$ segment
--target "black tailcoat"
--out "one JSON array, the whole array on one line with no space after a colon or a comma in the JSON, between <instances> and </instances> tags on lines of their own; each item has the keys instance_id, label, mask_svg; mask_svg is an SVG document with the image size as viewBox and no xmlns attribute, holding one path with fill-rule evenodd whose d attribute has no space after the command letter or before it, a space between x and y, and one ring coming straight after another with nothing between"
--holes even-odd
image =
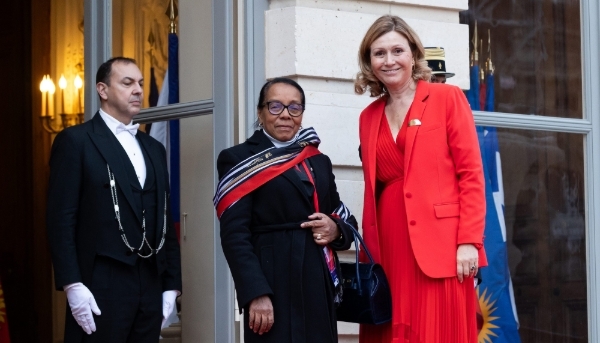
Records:
<instances>
[{"instance_id":1,"label":"black tailcoat","mask_svg":"<svg viewBox=\"0 0 600 343\"><path fill-rule=\"evenodd\" d=\"M314 212L314 205L296 171L292 168L245 196L224 212L220 220L221 228L221 243L235 282L239 307L244 309L245 342L337 342L337 332L335 310L333 302L334 290L324 258L322 247L314 243L311 229L301 229L300 224L309 220L308 216ZM327 156L320 154L307 159L313 170L321 213L330 214L340 203L330 160ZM236 164L249 157L273 146L269 139L259 130L244 143L222 151L216 161L220 178ZM274 308L274 324L270 332L259 336L248 329L247 309L251 301L261 295L270 295ZM344 221L334 219L342 230L342 239L331 244L332 250L345 250L349 248L353 237L350 229ZM348 221L356 227L356 221L353 216Z\"/></svg>"},{"instance_id":2,"label":"black tailcoat","mask_svg":"<svg viewBox=\"0 0 600 343\"><path fill-rule=\"evenodd\" d=\"M140 258L125 246L118 228L109 182L108 164L115 178L122 226L132 247L138 248L142 239L142 211L140 201L131 182L133 167L119 142L98 113L91 121L64 130L56 136L52 147L47 212L47 229L54 268L56 289L62 290L63 285L80 282L89 287L96 256L107 257L134 267ZM161 143L139 130L136 136L145 156L148 172L154 170L153 175L148 175L146 180L151 180L156 197L152 218L146 217L147 231L152 248L156 248L162 236L165 196L168 208L169 184L165 150ZM151 260L156 265L162 290L178 290L182 289L179 245L167 208L167 233L163 248Z\"/></svg>"}]
</instances>

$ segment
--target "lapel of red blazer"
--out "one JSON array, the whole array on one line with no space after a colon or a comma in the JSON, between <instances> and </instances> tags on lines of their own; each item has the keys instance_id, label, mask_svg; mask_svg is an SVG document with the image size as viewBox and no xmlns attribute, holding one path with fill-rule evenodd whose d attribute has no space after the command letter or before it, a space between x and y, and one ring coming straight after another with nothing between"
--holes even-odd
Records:
<instances>
[{"instance_id":1,"label":"lapel of red blazer","mask_svg":"<svg viewBox=\"0 0 600 343\"><path fill-rule=\"evenodd\" d=\"M377 141L381 119L386 104L385 97L382 97L374 102L370 107L370 110L366 112L368 116L365 120L368 125L368 137L366 141L368 142L366 153L367 167L365 171L370 182L372 196L375 197L376 169L375 171Z\"/></svg>"},{"instance_id":2,"label":"lapel of red blazer","mask_svg":"<svg viewBox=\"0 0 600 343\"><path fill-rule=\"evenodd\" d=\"M410 121L416 119L421 121L426 105L426 101L429 95L429 84L424 81L419 81L417 84L417 88L411 107L408 120ZM415 138L420 126L409 126L407 129L405 145L405 160L404 167L405 183L408 178L408 173L410 169L410 163L414 144Z\"/></svg>"},{"instance_id":3,"label":"lapel of red blazer","mask_svg":"<svg viewBox=\"0 0 600 343\"><path fill-rule=\"evenodd\" d=\"M380 262L379 243L379 236L376 227L375 192L376 182L376 149L379 129L386 102L386 96L376 100L367 107L361 114L361 150L363 154L363 169L365 180L365 192L363 218L363 236L366 244L369 248L371 254L375 261ZM360 259L365 260L366 256L363 255Z\"/></svg>"}]
</instances>

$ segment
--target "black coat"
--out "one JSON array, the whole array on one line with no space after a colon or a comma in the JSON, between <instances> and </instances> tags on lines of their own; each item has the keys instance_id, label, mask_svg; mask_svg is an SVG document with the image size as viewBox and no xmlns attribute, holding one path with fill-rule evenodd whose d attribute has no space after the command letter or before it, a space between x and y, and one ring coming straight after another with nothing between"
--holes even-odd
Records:
<instances>
[{"instance_id":1,"label":"black coat","mask_svg":"<svg viewBox=\"0 0 600 343\"><path fill-rule=\"evenodd\" d=\"M97 112L93 119L83 124L68 128L58 134L52 146L47 214L47 229L54 268L56 289L62 290L63 285L79 282L90 285L95 255L106 256L127 264L133 266L139 257L128 249L123 242L117 224L109 185L108 164L113 172L117 186L122 226L131 245L137 247L142 240L141 219L141 212L135 208L128 176L126 161L117 153L122 147ZM158 271L162 278L162 290L181 290L180 250L170 216L167 221L167 232L164 246L155 257ZM146 152L155 169L157 193L157 209L164 209L164 194L169 192L168 174L165 149L159 142L143 132L138 131L137 138L141 146ZM153 248L162 238L163 210L156 210L156 227Z\"/></svg>"},{"instance_id":2,"label":"black coat","mask_svg":"<svg viewBox=\"0 0 600 343\"><path fill-rule=\"evenodd\" d=\"M274 325L269 332L260 336L248 329L248 317L244 316L245 342L337 342L337 324L333 302L334 288L326 265L322 248L314 242L311 230L299 228L301 223L309 220L308 216L314 212L314 205L297 173L292 168L245 196L224 212L221 218L221 243L235 282L239 307L247 312L250 302L259 296L270 295L274 308ZM314 173L320 212L330 215L340 202L330 160L327 156L320 154L308 159ZM216 161L220 178L236 164L253 155L273 146L269 139L261 131L257 131L244 143L222 151ZM342 230L342 238L329 245L334 250L347 250L352 242L351 230L344 221L334 219ZM348 221L356 227L356 221L353 216Z\"/></svg>"}]
</instances>

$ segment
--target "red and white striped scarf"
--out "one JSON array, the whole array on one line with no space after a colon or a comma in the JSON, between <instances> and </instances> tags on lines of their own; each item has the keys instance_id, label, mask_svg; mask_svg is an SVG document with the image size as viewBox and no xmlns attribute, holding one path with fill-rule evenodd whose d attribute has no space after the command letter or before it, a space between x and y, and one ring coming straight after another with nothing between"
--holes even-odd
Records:
<instances>
[{"instance_id":1,"label":"red and white striped scarf","mask_svg":"<svg viewBox=\"0 0 600 343\"><path fill-rule=\"evenodd\" d=\"M320 154L318 146L321 142L315 130L311 127L299 131L296 141L285 147L278 148L272 147L264 150L246 159L239 163L226 173L218 183L216 192L213 201L216 210L219 219L225 211L243 197L277 176L308 158Z\"/></svg>"}]
</instances>

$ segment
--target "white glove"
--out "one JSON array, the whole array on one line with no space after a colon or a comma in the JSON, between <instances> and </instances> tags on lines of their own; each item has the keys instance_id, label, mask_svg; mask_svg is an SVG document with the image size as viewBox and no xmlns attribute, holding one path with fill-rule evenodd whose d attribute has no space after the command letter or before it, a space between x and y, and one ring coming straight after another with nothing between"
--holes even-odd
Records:
<instances>
[{"instance_id":1,"label":"white glove","mask_svg":"<svg viewBox=\"0 0 600 343\"><path fill-rule=\"evenodd\" d=\"M162 297L163 301L162 304L163 317L161 325L161 328L163 328L167 319L171 314L175 308L175 302L178 295L180 294L179 291L173 290L168 290L170 291L165 291L162 293Z\"/></svg>"},{"instance_id":2,"label":"white glove","mask_svg":"<svg viewBox=\"0 0 600 343\"><path fill-rule=\"evenodd\" d=\"M99 316L101 313L92 294L87 287L80 283L75 283L64 286L63 288L66 293L67 299L73 315L75 319L85 332L90 335L91 333L96 331L96 328L92 313L92 312Z\"/></svg>"}]
</instances>

